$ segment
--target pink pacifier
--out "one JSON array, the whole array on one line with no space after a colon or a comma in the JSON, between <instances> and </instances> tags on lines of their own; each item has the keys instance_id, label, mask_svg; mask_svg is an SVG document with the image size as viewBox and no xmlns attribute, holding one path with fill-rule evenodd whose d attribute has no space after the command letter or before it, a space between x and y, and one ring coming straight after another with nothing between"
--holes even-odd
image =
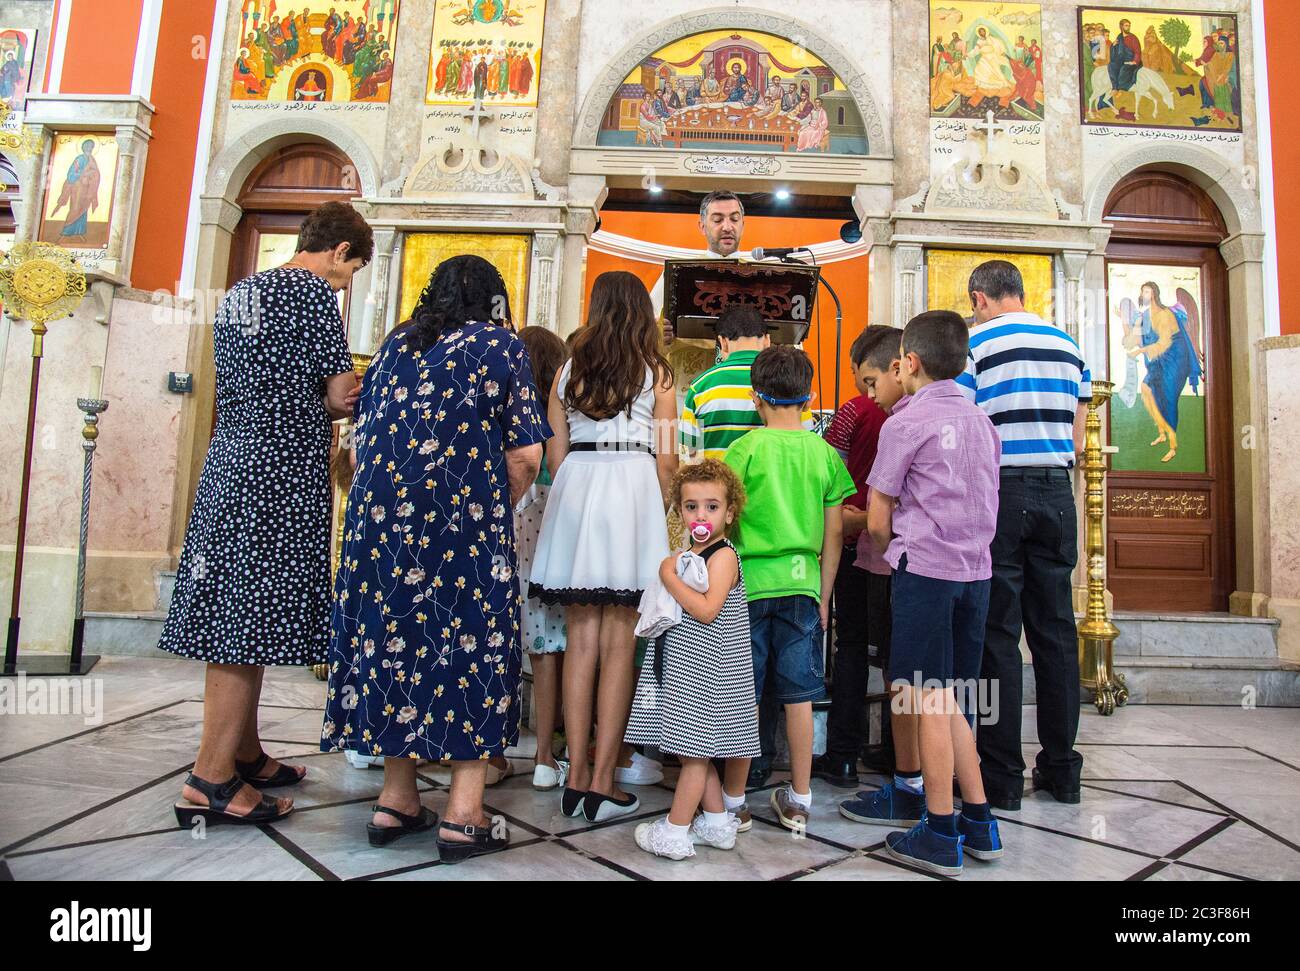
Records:
<instances>
[{"instance_id":1,"label":"pink pacifier","mask_svg":"<svg viewBox=\"0 0 1300 971\"><path fill-rule=\"evenodd\" d=\"M713 530L712 524L707 521L700 520L692 523L690 527L690 532L693 539L698 543L704 543L711 537Z\"/></svg>"}]
</instances>

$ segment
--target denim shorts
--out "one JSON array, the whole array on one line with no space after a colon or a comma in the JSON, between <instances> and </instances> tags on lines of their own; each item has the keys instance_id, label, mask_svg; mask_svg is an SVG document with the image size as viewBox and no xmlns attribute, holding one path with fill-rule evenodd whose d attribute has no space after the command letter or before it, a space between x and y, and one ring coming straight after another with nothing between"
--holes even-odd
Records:
<instances>
[{"instance_id":1,"label":"denim shorts","mask_svg":"<svg viewBox=\"0 0 1300 971\"><path fill-rule=\"evenodd\" d=\"M773 692L778 703L793 704L818 700L825 695L824 640L818 602L807 595L790 595L750 601L748 605L751 635L756 699L761 701L763 688L771 667Z\"/></svg>"},{"instance_id":2,"label":"denim shorts","mask_svg":"<svg viewBox=\"0 0 1300 971\"><path fill-rule=\"evenodd\" d=\"M969 683L978 679L981 667L990 588L990 580L962 582L931 578L907 572L905 554L891 579L892 633L890 659L887 675L890 681L949 683L955 681Z\"/></svg>"}]
</instances>

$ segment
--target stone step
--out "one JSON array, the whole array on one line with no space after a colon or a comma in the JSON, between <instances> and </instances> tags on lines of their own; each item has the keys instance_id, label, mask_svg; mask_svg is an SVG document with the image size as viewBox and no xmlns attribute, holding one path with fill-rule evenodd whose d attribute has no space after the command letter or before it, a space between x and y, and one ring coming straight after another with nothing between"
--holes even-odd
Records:
<instances>
[{"instance_id":1,"label":"stone step","mask_svg":"<svg viewBox=\"0 0 1300 971\"><path fill-rule=\"evenodd\" d=\"M1300 665L1265 657L1204 657L1116 654L1116 670L1125 675L1132 704L1253 705L1260 707L1300 707ZM166 616L161 613L87 613L85 653L112 656L173 657L156 648ZM1024 664L1024 704L1035 704L1033 667ZM524 723L532 723L531 682L525 679ZM872 669L871 691L881 691L877 669ZM818 712L818 736L823 737L822 712Z\"/></svg>"},{"instance_id":2,"label":"stone step","mask_svg":"<svg viewBox=\"0 0 1300 971\"><path fill-rule=\"evenodd\" d=\"M1142 657L1241 658L1278 659L1277 637L1280 623L1277 619L1245 617L1222 613L1194 614L1170 614L1135 612L1116 612L1112 618L1121 633L1114 646L1115 656Z\"/></svg>"},{"instance_id":3,"label":"stone step","mask_svg":"<svg viewBox=\"0 0 1300 971\"><path fill-rule=\"evenodd\" d=\"M176 657L157 648L166 617L166 612L145 612L135 613L86 611L84 653L105 656L134 656L160 658Z\"/></svg>"},{"instance_id":4,"label":"stone step","mask_svg":"<svg viewBox=\"0 0 1300 971\"><path fill-rule=\"evenodd\" d=\"M1125 676L1131 704L1205 705L1241 705L1249 707L1300 707L1300 664L1265 658L1191 658L1184 656L1145 656L1138 657L1115 657L1115 670Z\"/></svg>"}]
</instances>

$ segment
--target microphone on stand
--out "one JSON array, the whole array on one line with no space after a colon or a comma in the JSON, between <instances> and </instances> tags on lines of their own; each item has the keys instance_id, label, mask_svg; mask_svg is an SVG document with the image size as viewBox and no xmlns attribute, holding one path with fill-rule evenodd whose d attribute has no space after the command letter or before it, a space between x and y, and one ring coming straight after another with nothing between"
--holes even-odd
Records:
<instances>
[{"instance_id":1,"label":"microphone on stand","mask_svg":"<svg viewBox=\"0 0 1300 971\"><path fill-rule=\"evenodd\" d=\"M794 247L777 247L769 248L755 247L752 251L752 258L756 261L761 261L768 258L772 258L783 259L795 253L805 252L811 253L810 248L803 246L798 246Z\"/></svg>"}]
</instances>

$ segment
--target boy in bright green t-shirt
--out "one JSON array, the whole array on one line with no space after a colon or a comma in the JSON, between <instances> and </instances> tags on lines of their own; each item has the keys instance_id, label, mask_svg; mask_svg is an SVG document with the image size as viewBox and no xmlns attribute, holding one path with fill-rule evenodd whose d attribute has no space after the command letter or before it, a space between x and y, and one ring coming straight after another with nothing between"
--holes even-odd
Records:
<instances>
[{"instance_id":1,"label":"boy in bright green t-shirt","mask_svg":"<svg viewBox=\"0 0 1300 971\"><path fill-rule=\"evenodd\" d=\"M802 428L801 412L810 398L813 365L802 349L776 345L759 354L751 367L753 398L764 425L733 443L724 458L743 480L747 497L744 515L733 535L742 563L748 600L756 695L760 699L768 669L772 668L775 698L785 706L792 781L774 792L770 801L782 825L797 832L805 829L811 808L811 776L813 733L812 703L824 694L823 638L842 547L842 502L857 490L839 454L820 437ZM742 793L731 786L745 775L728 763L726 793L729 810Z\"/></svg>"}]
</instances>

